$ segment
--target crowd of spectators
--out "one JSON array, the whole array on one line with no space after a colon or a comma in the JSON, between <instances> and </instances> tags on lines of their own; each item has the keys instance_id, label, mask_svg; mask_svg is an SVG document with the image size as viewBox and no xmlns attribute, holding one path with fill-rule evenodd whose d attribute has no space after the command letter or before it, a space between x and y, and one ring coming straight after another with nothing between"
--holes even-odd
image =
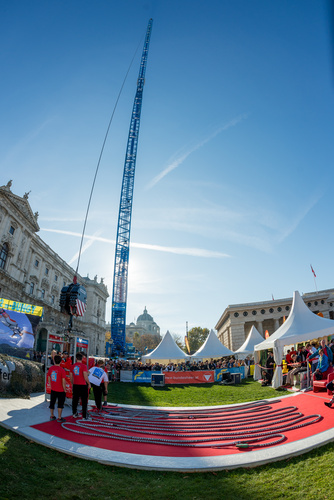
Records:
<instances>
[{"instance_id":1,"label":"crowd of spectators","mask_svg":"<svg viewBox=\"0 0 334 500\"><path fill-rule=\"evenodd\" d=\"M308 343L305 345L300 345L297 350L288 350L285 357L286 369L284 385L288 387L294 384L294 378L298 373L307 371L307 363L310 367L311 373L317 375L321 378L323 373L327 371L329 367L333 363L334 343L333 338L327 345L324 339L319 342L321 343L316 342Z\"/></svg>"},{"instance_id":2,"label":"crowd of spectators","mask_svg":"<svg viewBox=\"0 0 334 500\"><path fill-rule=\"evenodd\" d=\"M213 370L217 368L227 369L232 368L236 368L242 366L248 366L253 362L249 359L243 360L238 360L233 357L228 358L213 359L202 361L188 361L176 363L169 362L171 363L164 364L157 362L142 362L138 360L112 360L107 361L106 366L111 374L111 381L119 380L120 372L121 370L132 371L158 371L162 372L169 371L177 371L175 372L184 371Z\"/></svg>"},{"instance_id":3,"label":"crowd of spectators","mask_svg":"<svg viewBox=\"0 0 334 500\"><path fill-rule=\"evenodd\" d=\"M211 359L203 361L188 360L183 362L172 362L165 364L157 362L143 362L139 360L117 359L112 359L104 358L106 370L109 375L109 381L120 381L120 373L122 370L129 371L156 371L160 372L171 371L202 371L218 369L224 369L237 368L243 366L248 366L254 363L253 359L247 358L244 360L239 360L232 356L216 359ZM71 364L71 358L67 352L63 352L52 350L51 355L49 355L47 363L48 367L53 364L53 359L56 354L62 355L62 366L65 364ZM45 362L45 353L35 353L34 360L39 361L44 364ZM93 356L88 359L88 366L89 368L95 364L96 360ZM66 369L70 366L64 366Z\"/></svg>"}]
</instances>

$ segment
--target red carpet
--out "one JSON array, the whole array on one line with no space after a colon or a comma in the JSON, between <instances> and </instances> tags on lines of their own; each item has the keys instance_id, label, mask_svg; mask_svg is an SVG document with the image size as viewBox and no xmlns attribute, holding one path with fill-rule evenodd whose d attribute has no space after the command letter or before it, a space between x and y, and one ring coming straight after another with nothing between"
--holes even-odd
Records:
<instances>
[{"instance_id":1,"label":"red carpet","mask_svg":"<svg viewBox=\"0 0 334 500\"><path fill-rule=\"evenodd\" d=\"M176 457L215 456L249 452L256 448L251 444L249 448L237 448L235 441L250 442L252 437L244 438L242 434L262 434L266 428L284 437L265 437L260 443L271 443L280 441L276 446L309 437L332 428L334 410L325 406L324 401L330 400L326 393L321 394L310 392L287 398L275 403L269 400L264 403L257 402L255 407L238 407L234 406L207 410L157 410L150 408L134 410L108 406L105 420L93 418L92 422L82 423L83 427L72 425L76 420L69 416L63 425L55 421L34 425L34 428L54 436L87 446L92 446L115 451L146 455ZM137 439L162 441L157 443L147 442L134 442L120 439L117 435ZM100 436L109 433L115 435L111 437ZM300 426L313 420L319 421L302 426ZM182 446L170 445L173 441ZM223 447L214 447L221 442ZM93 436L84 433L99 434ZM289 427L299 427L290 430ZM70 428L77 432L71 432Z\"/></svg>"}]
</instances>

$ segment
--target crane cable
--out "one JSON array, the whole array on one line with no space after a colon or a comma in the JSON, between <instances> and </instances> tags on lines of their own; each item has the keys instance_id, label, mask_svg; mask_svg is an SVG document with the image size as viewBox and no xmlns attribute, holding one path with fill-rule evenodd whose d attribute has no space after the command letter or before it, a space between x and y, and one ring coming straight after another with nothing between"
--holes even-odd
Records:
<instances>
[{"instance_id":1,"label":"crane cable","mask_svg":"<svg viewBox=\"0 0 334 500\"><path fill-rule=\"evenodd\" d=\"M73 282L76 282L79 266L82 250L88 216L89 211L93 193L98 172L105 146L113 118L121 95L126 81L134 60L140 46L142 42L143 37L142 37L135 51L126 73L119 91L109 122L102 145L96 168L94 177L91 189L88 203L85 217L81 239L78 255L77 265Z\"/></svg>"}]
</instances>

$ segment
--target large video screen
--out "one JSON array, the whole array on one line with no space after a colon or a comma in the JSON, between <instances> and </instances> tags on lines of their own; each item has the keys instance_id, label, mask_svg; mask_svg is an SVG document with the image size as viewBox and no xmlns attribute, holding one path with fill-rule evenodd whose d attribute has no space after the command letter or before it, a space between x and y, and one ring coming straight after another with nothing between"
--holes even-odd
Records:
<instances>
[{"instance_id":1,"label":"large video screen","mask_svg":"<svg viewBox=\"0 0 334 500\"><path fill-rule=\"evenodd\" d=\"M43 315L43 307L32 305L0 298L0 353L6 354L22 358L32 357L38 325Z\"/></svg>"}]
</instances>

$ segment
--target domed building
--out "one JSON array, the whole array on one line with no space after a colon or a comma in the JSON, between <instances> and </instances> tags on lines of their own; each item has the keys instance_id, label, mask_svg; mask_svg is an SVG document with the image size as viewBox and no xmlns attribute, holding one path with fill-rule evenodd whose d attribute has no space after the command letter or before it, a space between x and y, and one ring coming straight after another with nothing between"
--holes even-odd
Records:
<instances>
[{"instance_id":1,"label":"domed building","mask_svg":"<svg viewBox=\"0 0 334 500\"><path fill-rule=\"evenodd\" d=\"M158 335L160 336L160 328L155 322L153 318L147 311L146 306L142 314L138 316L136 324L133 322L126 326L126 335L131 339L136 331L141 335L145 334Z\"/></svg>"}]
</instances>

